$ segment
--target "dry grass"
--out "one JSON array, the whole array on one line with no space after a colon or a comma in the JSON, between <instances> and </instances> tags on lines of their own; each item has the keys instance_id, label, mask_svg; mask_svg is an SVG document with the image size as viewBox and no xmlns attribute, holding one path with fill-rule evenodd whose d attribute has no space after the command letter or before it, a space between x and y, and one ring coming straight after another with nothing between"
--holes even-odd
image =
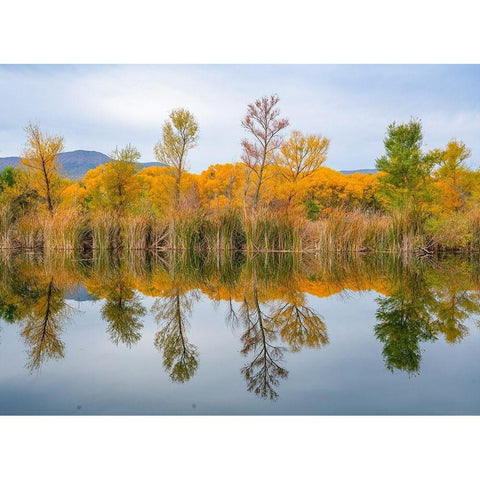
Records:
<instances>
[{"instance_id":1,"label":"dry grass","mask_svg":"<svg viewBox=\"0 0 480 480\"><path fill-rule=\"evenodd\" d=\"M258 251L377 252L413 252L420 247L438 250L480 251L480 209L428 220L423 231L415 232L409 221L409 216L403 212L394 212L390 215L369 211L338 208L324 211L320 219L312 222L299 215L278 214L268 209L260 210L248 216L235 209L212 211L197 209L186 212L177 212L167 217L148 212L118 216L108 211L91 212L87 217L74 209L60 209L51 215L47 212L31 212L15 219L8 208L0 208L0 246L5 249L40 249L47 251L90 249L102 251L123 249L129 251L174 250L195 252Z\"/></svg>"},{"instance_id":2,"label":"dry grass","mask_svg":"<svg viewBox=\"0 0 480 480\"><path fill-rule=\"evenodd\" d=\"M384 215L367 212L362 212L358 210L350 211L339 209L335 209L322 219L312 223L308 227L308 235L312 250L335 252L358 252L370 250L381 251L395 250L399 246L394 244L392 236L392 221L390 217Z\"/></svg>"},{"instance_id":3,"label":"dry grass","mask_svg":"<svg viewBox=\"0 0 480 480\"><path fill-rule=\"evenodd\" d=\"M53 215L47 214L42 215L39 222L42 233L42 237L43 249L46 251L50 250L54 251L63 250L74 250L80 248L80 242L86 229L85 221L77 211L72 208L67 210L56 210Z\"/></svg>"},{"instance_id":4,"label":"dry grass","mask_svg":"<svg viewBox=\"0 0 480 480\"><path fill-rule=\"evenodd\" d=\"M466 213L454 213L449 215L431 219L427 224L426 229L426 234L430 248L436 251L459 251L476 252L480 251L480 209L473 209Z\"/></svg>"}]
</instances>

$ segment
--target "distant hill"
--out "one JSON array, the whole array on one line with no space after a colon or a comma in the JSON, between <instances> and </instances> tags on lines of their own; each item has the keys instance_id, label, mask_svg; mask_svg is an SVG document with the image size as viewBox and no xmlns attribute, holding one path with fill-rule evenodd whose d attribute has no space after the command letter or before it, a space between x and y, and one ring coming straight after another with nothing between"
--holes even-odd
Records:
<instances>
[{"instance_id":1,"label":"distant hill","mask_svg":"<svg viewBox=\"0 0 480 480\"><path fill-rule=\"evenodd\" d=\"M59 160L62 166L64 175L72 179L77 179L83 177L88 170L96 168L99 165L107 162L111 159L106 155L100 152L94 151L76 150L69 152L64 152L59 155ZM20 161L20 157L13 156L0 158L0 171L8 166L18 166ZM377 173L377 169L359 169L357 170L341 170L340 172L344 174L362 173L367 174L372 174ZM146 162L138 164L141 169L153 166L165 166L159 162Z\"/></svg>"},{"instance_id":2,"label":"distant hill","mask_svg":"<svg viewBox=\"0 0 480 480\"><path fill-rule=\"evenodd\" d=\"M341 170L340 172L344 174L362 173L363 174L373 174L378 173L378 170L374 169L360 169L356 170Z\"/></svg>"},{"instance_id":3,"label":"distant hill","mask_svg":"<svg viewBox=\"0 0 480 480\"><path fill-rule=\"evenodd\" d=\"M83 177L88 170L96 168L99 165L109 161L110 159L107 155L96 151L77 150L75 151L59 153L59 160L62 166L63 172L69 178L75 179ZM4 157L0 159L0 170L1 170L8 166L18 166L20 161L20 157ZM156 162L148 162L144 163L139 163L140 168L145 168L153 166L163 166L163 164Z\"/></svg>"}]
</instances>

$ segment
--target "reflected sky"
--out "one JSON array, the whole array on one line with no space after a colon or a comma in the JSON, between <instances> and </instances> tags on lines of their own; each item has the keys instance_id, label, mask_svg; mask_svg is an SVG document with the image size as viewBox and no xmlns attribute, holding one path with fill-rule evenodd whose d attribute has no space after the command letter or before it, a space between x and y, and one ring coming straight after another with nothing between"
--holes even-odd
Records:
<instances>
[{"instance_id":1,"label":"reflected sky","mask_svg":"<svg viewBox=\"0 0 480 480\"><path fill-rule=\"evenodd\" d=\"M1 260L0 309L0 414L478 414L480 410L479 337L478 316L480 301L477 261L454 256L430 261L379 256L341 259L288 256L236 256L222 259L169 255L83 259L66 257L19 256Z\"/></svg>"}]
</instances>

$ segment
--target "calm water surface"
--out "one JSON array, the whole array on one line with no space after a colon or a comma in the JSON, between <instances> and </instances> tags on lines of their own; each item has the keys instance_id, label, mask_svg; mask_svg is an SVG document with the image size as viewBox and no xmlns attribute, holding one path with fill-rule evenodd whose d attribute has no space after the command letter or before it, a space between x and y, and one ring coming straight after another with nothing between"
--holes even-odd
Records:
<instances>
[{"instance_id":1,"label":"calm water surface","mask_svg":"<svg viewBox=\"0 0 480 480\"><path fill-rule=\"evenodd\" d=\"M213 257L184 254L146 255L103 255L87 258L68 256L15 255L0 259L0 414L480 414L480 261L461 257L403 260L392 256L334 257L315 257L284 254Z\"/></svg>"}]
</instances>

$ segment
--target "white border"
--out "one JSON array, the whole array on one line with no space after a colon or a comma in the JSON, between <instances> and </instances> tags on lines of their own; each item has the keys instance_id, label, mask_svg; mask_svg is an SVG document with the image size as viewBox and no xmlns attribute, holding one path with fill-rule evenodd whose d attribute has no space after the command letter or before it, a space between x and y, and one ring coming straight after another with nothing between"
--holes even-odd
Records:
<instances>
[{"instance_id":1,"label":"white border","mask_svg":"<svg viewBox=\"0 0 480 480\"><path fill-rule=\"evenodd\" d=\"M391 2L384 0L338 0L326 2L319 0L244 0L237 2L218 0L146 1L127 2L119 0L85 0L81 2L67 2L63 0L16 0L2 3L0 21L0 63L477 63L480 59L478 44L478 2L471 0L406 0Z\"/></svg>"},{"instance_id":2,"label":"white border","mask_svg":"<svg viewBox=\"0 0 480 480\"><path fill-rule=\"evenodd\" d=\"M478 447L473 434L477 432L480 422L477 417L207 417L6 417L1 420L2 434L0 445L2 456L2 472L6 478L77 479L95 478L122 479L167 478L190 479L295 479L312 478L385 480L475 478L478 467Z\"/></svg>"},{"instance_id":3,"label":"white border","mask_svg":"<svg viewBox=\"0 0 480 480\"><path fill-rule=\"evenodd\" d=\"M339 0L328 2L298 0L294 2L281 0L203 1L113 1L17 0L2 3L0 21L0 63L480 63L478 36L478 7L474 1L406 0L401 2ZM479 417L91 417L1 417L0 422L1 433L2 472L6 478L66 479L105 478L206 478L210 479L343 478L394 479L433 478L471 478L478 467L476 433L480 424Z\"/></svg>"}]
</instances>

